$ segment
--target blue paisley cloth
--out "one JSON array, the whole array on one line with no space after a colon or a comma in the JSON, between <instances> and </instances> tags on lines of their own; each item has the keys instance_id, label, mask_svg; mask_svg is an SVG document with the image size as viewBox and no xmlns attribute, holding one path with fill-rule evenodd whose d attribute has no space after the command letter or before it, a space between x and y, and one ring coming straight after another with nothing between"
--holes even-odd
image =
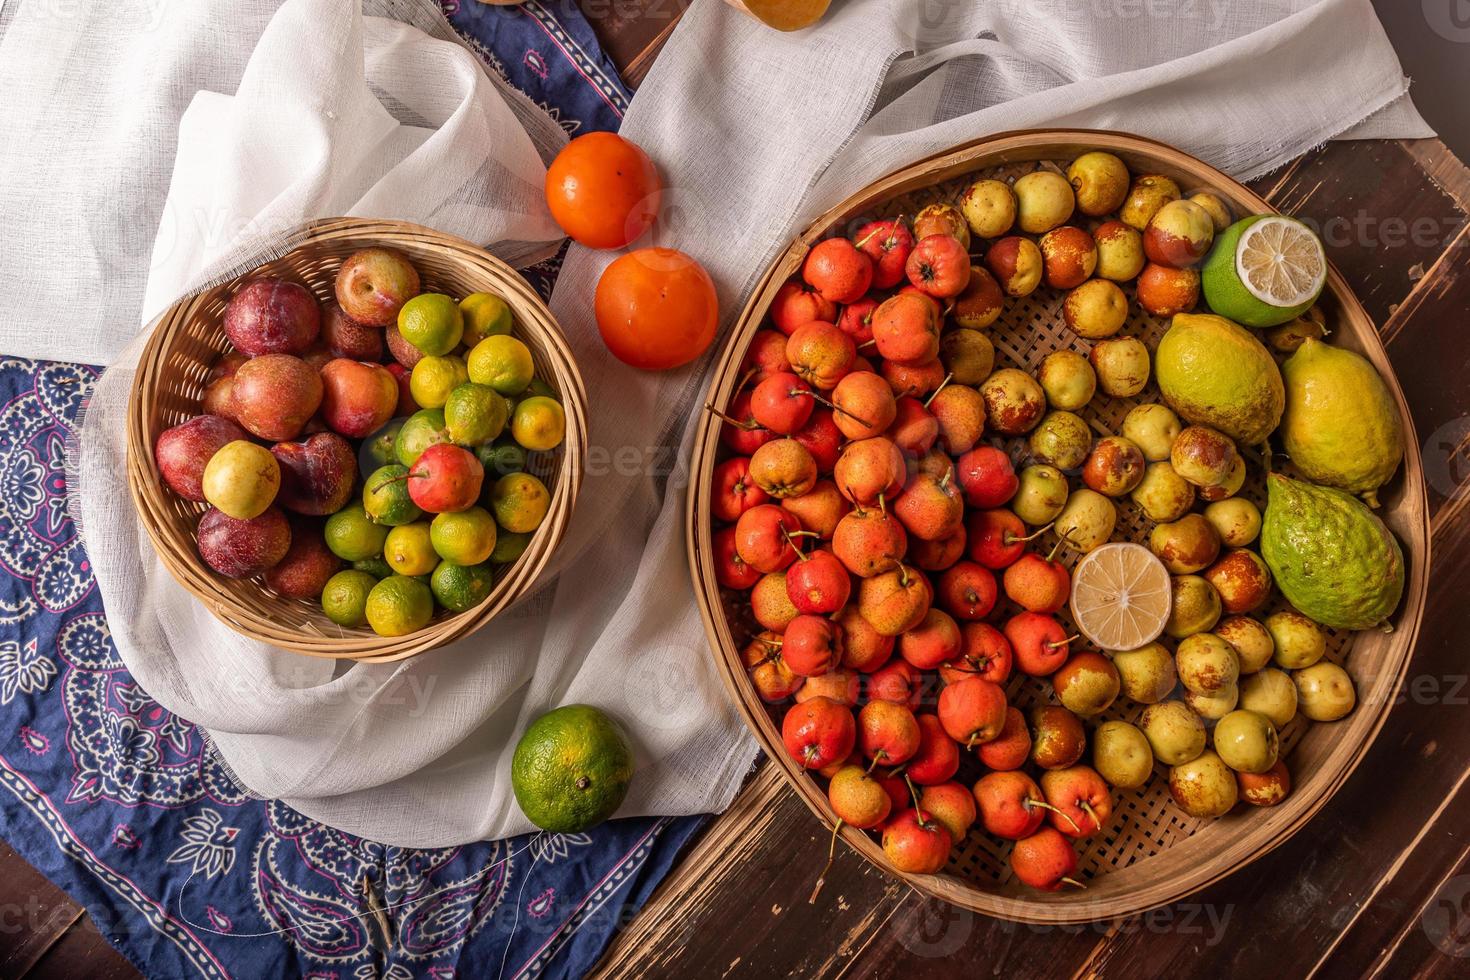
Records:
<instances>
[{"instance_id":1,"label":"blue paisley cloth","mask_svg":"<svg viewBox=\"0 0 1470 980\"><path fill-rule=\"evenodd\" d=\"M644 818L613 821L584 834L543 834L432 851L388 846L336 831L275 802L251 798L231 781L200 729L160 707L134 682L115 651L89 562L66 510L65 445L99 369L0 356L0 833L23 857L87 908L105 937L148 977L291 977L328 978L575 977L586 971L664 877L705 818ZM517 9L450 0L444 11L485 62L553 114L570 133L617 129L629 95L574 3L528 3ZM557 269L554 261L529 272L537 287L547 293Z\"/></svg>"}]
</instances>

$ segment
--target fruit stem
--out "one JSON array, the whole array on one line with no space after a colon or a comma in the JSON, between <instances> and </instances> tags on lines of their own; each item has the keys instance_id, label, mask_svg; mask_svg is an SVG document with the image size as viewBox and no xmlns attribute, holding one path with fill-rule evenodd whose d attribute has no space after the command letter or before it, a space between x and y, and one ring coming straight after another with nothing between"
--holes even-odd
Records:
<instances>
[{"instance_id":1,"label":"fruit stem","mask_svg":"<svg viewBox=\"0 0 1470 980\"><path fill-rule=\"evenodd\" d=\"M1078 803L1080 809L1091 819L1096 829L1101 829L1102 823L1094 809L1089 802L1083 800Z\"/></svg>"},{"instance_id":2,"label":"fruit stem","mask_svg":"<svg viewBox=\"0 0 1470 980\"><path fill-rule=\"evenodd\" d=\"M1071 642L1080 638L1080 634L1075 633L1059 641L1051 641L1044 644L1048 649L1056 649L1067 645Z\"/></svg>"},{"instance_id":3,"label":"fruit stem","mask_svg":"<svg viewBox=\"0 0 1470 980\"><path fill-rule=\"evenodd\" d=\"M807 392L815 401L837 412L857 421L867 428L871 430L875 428L873 424L864 418L841 406L813 392Z\"/></svg>"},{"instance_id":4,"label":"fruit stem","mask_svg":"<svg viewBox=\"0 0 1470 980\"><path fill-rule=\"evenodd\" d=\"M827 861L822 870L809 897L809 904L814 904L825 883L825 877L835 861L835 844L841 828L844 824L844 820L839 817L833 828L829 845L829 853Z\"/></svg>"},{"instance_id":5,"label":"fruit stem","mask_svg":"<svg viewBox=\"0 0 1470 980\"><path fill-rule=\"evenodd\" d=\"M1048 555L1046 559L1048 563L1052 562L1064 543L1070 547L1071 543L1069 539L1072 529L1068 530L1060 534L1056 543Z\"/></svg>"},{"instance_id":6,"label":"fruit stem","mask_svg":"<svg viewBox=\"0 0 1470 980\"><path fill-rule=\"evenodd\" d=\"M940 392L949 384L953 376L952 372L948 372L938 387L929 396L923 403L925 408L927 409Z\"/></svg>"},{"instance_id":7,"label":"fruit stem","mask_svg":"<svg viewBox=\"0 0 1470 980\"><path fill-rule=\"evenodd\" d=\"M918 823L921 828L927 829L931 825L924 820L923 813L919 805L920 796L912 780L907 772L904 772L903 777L909 791L912 803L914 807Z\"/></svg>"},{"instance_id":8,"label":"fruit stem","mask_svg":"<svg viewBox=\"0 0 1470 980\"><path fill-rule=\"evenodd\" d=\"M723 412L713 407L713 404L706 404L705 410L725 422L737 428L748 431L760 428L759 424L752 419L743 421L738 420Z\"/></svg>"},{"instance_id":9,"label":"fruit stem","mask_svg":"<svg viewBox=\"0 0 1470 980\"><path fill-rule=\"evenodd\" d=\"M1065 876L1059 879L1060 882L1085 890L1088 887L1082 882L1069 876Z\"/></svg>"},{"instance_id":10,"label":"fruit stem","mask_svg":"<svg viewBox=\"0 0 1470 980\"><path fill-rule=\"evenodd\" d=\"M1003 536L1003 543L1007 545L1018 543L1028 542L1037 538L1046 532L1052 527L1054 522L1050 522L1031 534L1026 536L1014 536L1011 532L1007 531Z\"/></svg>"},{"instance_id":11,"label":"fruit stem","mask_svg":"<svg viewBox=\"0 0 1470 980\"><path fill-rule=\"evenodd\" d=\"M1082 833L1081 829L1071 817L1063 810L1044 801L1027 798L1023 800L1023 805L1029 807L1033 806L1049 810L1058 814L1080 835Z\"/></svg>"}]
</instances>

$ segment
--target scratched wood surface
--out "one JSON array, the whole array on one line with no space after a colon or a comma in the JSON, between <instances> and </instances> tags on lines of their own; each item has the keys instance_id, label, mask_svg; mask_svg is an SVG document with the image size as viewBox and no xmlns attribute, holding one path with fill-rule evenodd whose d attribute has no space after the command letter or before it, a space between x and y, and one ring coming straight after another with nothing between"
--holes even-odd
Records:
<instances>
[{"instance_id":1,"label":"scratched wood surface","mask_svg":"<svg viewBox=\"0 0 1470 980\"><path fill-rule=\"evenodd\" d=\"M1376 320L1409 402L1423 447L1433 517L1433 587L1408 679L1374 749L1310 827L1245 871L1183 903L1133 920L1051 930L988 919L922 898L850 852L840 851L816 905L806 900L826 856L828 835L768 766L756 772L729 812L715 821L644 910L622 930L596 971L606 977L952 977L962 973L1020 976L1470 976L1470 662L1463 654L1464 600L1470 586L1470 170L1437 140L1334 143L1253 185L1282 210L1322 223L1330 254ZM20 910L0 921L0 977L136 977L128 962L108 946L83 910L0 844L0 910ZM642 78L688 0L580 0L609 52L632 85Z\"/></svg>"}]
</instances>

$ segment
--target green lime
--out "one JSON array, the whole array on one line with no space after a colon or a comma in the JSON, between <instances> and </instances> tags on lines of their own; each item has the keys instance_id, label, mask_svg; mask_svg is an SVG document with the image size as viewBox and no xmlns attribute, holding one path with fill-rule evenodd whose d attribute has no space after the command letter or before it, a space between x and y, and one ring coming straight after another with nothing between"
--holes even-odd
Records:
<instances>
[{"instance_id":1,"label":"green lime","mask_svg":"<svg viewBox=\"0 0 1470 980\"><path fill-rule=\"evenodd\" d=\"M525 551L532 538L532 533L526 532L518 532L502 531L497 533L497 541L489 560L493 564L503 564L517 561Z\"/></svg>"},{"instance_id":2,"label":"green lime","mask_svg":"<svg viewBox=\"0 0 1470 980\"><path fill-rule=\"evenodd\" d=\"M432 445L452 442L442 408L430 408L417 411L405 421L396 440L394 449L397 461L405 466L412 466L425 449Z\"/></svg>"},{"instance_id":3,"label":"green lime","mask_svg":"<svg viewBox=\"0 0 1470 980\"><path fill-rule=\"evenodd\" d=\"M488 474L498 477L509 473L522 471L525 467L527 458L524 448L512 441L499 441L491 445L479 446L473 451Z\"/></svg>"},{"instance_id":4,"label":"green lime","mask_svg":"<svg viewBox=\"0 0 1470 980\"><path fill-rule=\"evenodd\" d=\"M429 521L417 521L392 528L387 537L384 547L384 557L395 573L404 576L416 576L430 573L439 561L431 541Z\"/></svg>"},{"instance_id":5,"label":"green lime","mask_svg":"<svg viewBox=\"0 0 1470 980\"><path fill-rule=\"evenodd\" d=\"M454 355L442 356L425 356L416 363L410 375L410 392L415 401L424 408L439 408L443 406L454 389L469 380L466 364L462 358Z\"/></svg>"},{"instance_id":6,"label":"green lime","mask_svg":"<svg viewBox=\"0 0 1470 980\"><path fill-rule=\"evenodd\" d=\"M352 564L353 569L367 573L373 576L375 580L380 580L393 574L393 570L379 554L378 556L356 560ZM386 527L382 530L387 531Z\"/></svg>"},{"instance_id":7,"label":"green lime","mask_svg":"<svg viewBox=\"0 0 1470 980\"><path fill-rule=\"evenodd\" d=\"M443 411L448 431L453 442L466 446L474 446L489 442L501 434L507 422L507 407L506 398L487 385L470 382L456 387L450 394Z\"/></svg>"},{"instance_id":8,"label":"green lime","mask_svg":"<svg viewBox=\"0 0 1470 980\"><path fill-rule=\"evenodd\" d=\"M1255 215L1234 223L1219 236L1202 269L1202 289L1209 307L1217 314L1247 326L1261 328L1283 324L1306 312L1316 301L1326 283L1327 261L1320 239L1302 221L1279 215Z\"/></svg>"},{"instance_id":9,"label":"green lime","mask_svg":"<svg viewBox=\"0 0 1470 980\"><path fill-rule=\"evenodd\" d=\"M479 342L470 352L468 359L469 378L477 383L488 385L504 395L515 395L524 390L534 377L534 366L530 350L523 342L513 336L499 335L489 337Z\"/></svg>"},{"instance_id":10,"label":"green lime","mask_svg":"<svg viewBox=\"0 0 1470 980\"><path fill-rule=\"evenodd\" d=\"M433 548L440 558L458 565L476 565L488 560L495 546L497 530L494 518L482 507L471 507L463 511L437 514L430 524L430 535Z\"/></svg>"},{"instance_id":11,"label":"green lime","mask_svg":"<svg viewBox=\"0 0 1470 980\"><path fill-rule=\"evenodd\" d=\"M548 451L559 445L564 440L566 423L564 411L560 403L549 397L537 395L522 400L516 407L511 423L512 434L517 443L531 451Z\"/></svg>"},{"instance_id":12,"label":"green lime","mask_svg":"<svg viewBox=\"0 0 1470 980\"><path fill-rule=\"evenodd\" d=\"M534 476L526 473L513 473L502 477L494 483L491 489L490 503L497 522L508 531L519 532L530 532L539 527L549 508L550 496L544 484Z\"/></svg>"},{"instance_id":13,"label":"green lime","mask_svg":"<svg viewBox=\"0 0 1470 980\"><path fill-rule=\"evenodd\" d=\"M451 297L438 293L423 293L414 297L402 306L398 313L397 327L401 336L425 355L435 356L447 354L460 344L464 327L462 312Z\"/></svg>"},{"instance_id":14,"label":"green lime","mask_svg":"<svg viewBox=\"0 0 1470 980\"><path fill-rule=\"evenodd\" d=\"M418 519L422 512L409 496L407 484L408 468L401 464L390 464L379 468L369 475L364 484L362 503L368 517L375 523L392 527L407 524ZM372 557L376 552L360 557Z\"/></svg>"},{"instance_id":15,"label":"green lime","mask_svg":"<svg viewBox=\"0 0 1470 980\"><path fill-rule=\"evenodd\" d=\"M485 292L477 292L465 297L459 304L464 323L463 342L471 348L488 336L509 334L513 326L513 317L509 306L501 297Z\"/></svg>"},{"instance_id":16,"label":"green lime","mask_svg":"<svg viewBox=\"0 0 1470 980\"><path fill-rule=\"evenodd\" d=\"M518 742L512 760L512 787L521 810L537 827L554 832L569 833L582 832L609 818L621 805L635 770L630 746L619 725L599 709L588 705L573 704L554 709L532 722Z\"/></svg>"},{"instance_id":17,"label":"green lime","mask_svg":"<svg viewBox=\"0 0 1470 980\"><path fill-rule=\"evenodd\" d=\"M352 503L327 518L324 528L324 535L327 546L338 557L348 561L355 561L374 557L381 553L388 529L371 520L362 503Z\"/></svg>"},{"instance_id":18,"label":"green lime","mask_svg":"<svg viewBox=\"0 0 1470 980\"><path fill-rule=\"evenodd\" d=\"M356 570L345 570L337 573L328 580L321 594L321 604L324 612L331 621L339 625L349 627L359 627L366 624L366 605L368 597L378 580L370 574Z\"/></svg>"},{"instance_id":19,"label":"green lime","mask_svg":"<svg viewBox=\"0 0 1470 980\"><path fill-rule=\"evenodd\" d=\"M404 418L394 418L370 436L363 444L363 466L377 468L396 461L395 446L398 435L405 422Z\"/></svg>"},{"instance_id":20,"label":"green lime","mask_svg":"<svg viewBox=\"0 0 1470 980\"><path fill-rule=\"evenodd\" d=\"M555 400L560 401L559 395L553 387L547 382L539 378L533 378L523 393L523 397L532 396L544 396Z\"/></svg>"},{"instance_id":21,"label":"green lime","mask_svg":"<svg viewBox=\"0 0 1470 980\"><path fill-rule=\"evenodd\" d=\"M494 583L493 571L487 563L465 566L446 561L439 564L431 576L430 586L435 599L443 607L453 612L463 612L477 605L489 594Z\"/></svg>"},{"instance_id":22,"label":"green lime","mask_svg":"<svg viewBox=\"0 0 1470 980\"><path fill-rule=\"evenodd\" d=\"M368 595L365 608L366 619L375 632L383 636L400 636L414 632L428 624L434 614L434 603L429 586L421 580L400 575L392 575L374 585Z\"/></svg>"}]
</instances>

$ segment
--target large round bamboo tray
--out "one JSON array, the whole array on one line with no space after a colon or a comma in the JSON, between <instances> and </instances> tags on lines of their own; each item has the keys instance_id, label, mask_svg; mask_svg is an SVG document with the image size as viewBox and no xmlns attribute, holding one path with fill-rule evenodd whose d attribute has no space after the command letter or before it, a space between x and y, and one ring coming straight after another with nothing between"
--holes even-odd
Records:
<instances>
[{"instance_id":1,"label":"large round bamboo tray","mask_svg":"<svg viewBox=\"0 0 1470 980\"><path fill-rule=\"evenodd\" d=\"M217 618L242 635L275 646L318 657L384 662L403 659L456 641L484 626L529 588L545 566L569 522L582 477L587 438L585 389L569 347L544 301L514 269L467 241L404 222L339 218L313 222L291 235L284 255L241 276L179 301L161 316L142 354L128 408L128 473L131 495L160 559L176 581L198 598ZM566 440L558 452L532 455L532 471L546 483L552 496L548 514L521 557L500 571L492 591L478 606L457 615L441 611L426 628L402 637L382 637L365 628L349 629L330 622L315 603L280 597L259 579L237 580L215 574L197 555L194 530L206 505L185 500L164 486L153 462L152 447L161 431L197 415L210 367L229 345L221 323L226 304L243 280L263 274L298 280L325 302L333 297L335 276L343 258L374 244L402 250L418 269L424 289L461 297L480 290L503 296L515 315L514 332L532 351L536 374L559 392L566 414Z\"/></svg>"},{"instance_id":2,"label":"large round bamboo tray","mask_svg":"<svg viewBox=\"0 0 1470 980\"><path fill-rule=\"evenodd\" d=\"M1328 657L1346 666L1357 686L1358 707L1336 724L1309 724L1300 715L1282 731L1283 752L1296 786L1286 801L1269 810L1244 806L1213 822L1191 819L1171 803L1161 767L1141 791L1115 792L1115 814L1103 833L1078 845L1086 889L1043 894L1014 882L1006 860L1010 846L976 829L955 850L947 867L937 876L903 876L918 890L969 909L1019 921L1061 925L1127 916L1184 898L1250 863L1302 828L1354 770L1379 731L1407 669L1424 605L1429 553L1427 506L1418 445L1405 402L1372 322L1335 268L1320 302L1338 344L1358 351L1372 362L1394 393L1407 434L1405 463L1381 496L1380 514L1401 540L1408 562L1408 585L1391 631L1332 635ZM1174 177L1186 191L1210 189L1223 196L1239 215L1274 211L1265 200L1214 168L1158 141L1112 132L1052 130L1008 133L973 142L895 172L858 192L819 218L770 266L742 313L710 385L709 402L726 407L740 381L742 359L778 288L798 271L811 245L832 234L851 234L855 219L908 214L935 198L953 201L970 181L986 175L1011 180L1040 166L1058 170L1087 149L1107 149L1123 158L1133 173L1161 173ZM777 711L762 702L746 675L739 651L753 631L750 616L716 585L711 545L711 472L720 455L718 419L708 416L695 437L687 525L691 570L706 629L731 695L771 760L824 825L836 823L822 786L793 762L781 744ZM1066 346L1086 352L1089 343L1070 333L1060 321L1061 293L1043 288L1024 300L1012 300L990 332L1000 366L1033 370L1048 353ZM1152 382L1138 399L1096 398L1083 414L1098 433L1115 433L1124 413L1138 401L1158 399ZM1007 693L1021 708L1050 698L1048 682L1013 677ZM1114 539L1142 540L1150 524L1125 500ZM846 826L840 834L867 859L892 872L876 840ZM1134 309L1125 332L1142 336L1152 348L1168 325ZM1122 698L1100 719L1135 718L1142 708ZM1254 469L1243 493L1263 504L1263 477ZM969 757L957 778L968 783L982 771Z\"/></svg>"}]
</instances>

